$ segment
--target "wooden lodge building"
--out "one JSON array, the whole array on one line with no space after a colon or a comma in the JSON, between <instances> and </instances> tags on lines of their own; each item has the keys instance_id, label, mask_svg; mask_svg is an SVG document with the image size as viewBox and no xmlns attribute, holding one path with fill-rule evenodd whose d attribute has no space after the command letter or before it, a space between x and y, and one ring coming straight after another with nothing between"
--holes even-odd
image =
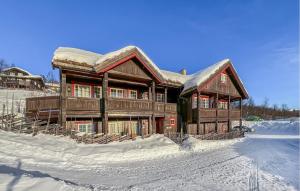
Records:
<instances>
[{"instance_id":1,"label":"wooden lodge building","mask_svg":"<svg viewBox=\"0 0 300 191\"><path fill-rule=\"evenodd\" d=\"M142 50L134 46L129 46L104 55L73 48L59 48L55 51L52 61L52 66L59 69L60 75L60 96L27 98L26 105L26 115L30 117L38 117L42 119L51 118L52 121L57 121L65 128L84 133L100 133L112 135L146 135L156 133L176 132L182 130L190 134L202 134L214 132L223 133L231 130L231 122L239 119L241 124L242 108L241 101L249 97L230 60L225 59L194 74L178 73L162 70L157 67Z\"/></svg>"},{"instance_id":2,"label":"wooden lodge building","mask_svg":"<svg viewBox=\"0 0 300 191\"><path fill-rule=\"evenodd\" d=\"M25 89L32 90L42 90L45 88L45 84L42 77L38 75L34 75L25 70L18 67L9 67L11 68L6 68L1 71L0 74L0 87L11 88Z\"/></svg>"}]
</instances>

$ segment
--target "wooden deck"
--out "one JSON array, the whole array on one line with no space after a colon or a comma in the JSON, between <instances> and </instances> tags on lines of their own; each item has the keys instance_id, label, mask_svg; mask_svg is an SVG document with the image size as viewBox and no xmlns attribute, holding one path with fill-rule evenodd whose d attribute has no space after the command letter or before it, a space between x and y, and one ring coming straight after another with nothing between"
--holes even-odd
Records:
<instances>
[{"instance_id":1,"label":"wooden deck","mask_svg":"<svg viewBox=\"0 0 300 191\"><path fill-rule=\"evenodd\" d=\"M228 119L233 120L239 120L240 118L241 111L238 109L232 109L229 111L226 109L218 109L218 114L216 108L201 108L200 111L200 122L205 122L216 121L217 119L221 121L227 121ZM197 111L195 108L193 111L193 118L196 119L197 117Z\"/></svg>"},{"instance_id":2,"label":"wooden deck","mask_svg":"<svg viewBox=\"0 0 300 191\"><path fill-rule=\"evenodd\" d=\"M109 113L129 113L133 112L141 114L150 114L155 113L162 114L166 113L173 114L177 113L177 103L167 103L155 102L153 109L153 103L151 100L133 99L108 98L107 106L106 111ZM66 115L69 117L101 117L102 108L102 100L95 98L67 97L65 100ZM26 115L31 117L35 116L37 112L43 113L44 118L48 116L47 111L55 111L55 115L50 117L57 117L60 110L60 96L46 96L44 97L34 97L26 99Z\"/></svg>"}]
</instances>

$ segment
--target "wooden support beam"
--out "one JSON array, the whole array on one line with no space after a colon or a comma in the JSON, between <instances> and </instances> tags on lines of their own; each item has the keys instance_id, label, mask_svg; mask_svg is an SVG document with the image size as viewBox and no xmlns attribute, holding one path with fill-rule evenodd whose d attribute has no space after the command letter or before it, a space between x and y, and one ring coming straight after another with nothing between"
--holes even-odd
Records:
<instances>
[{"instance_id":1,"label":"wooden support beam","mask_svg":"<svg viewBox=\"0 0 300 191\"><path fill-rule=\"evenodd\" d=\"M242 98L240 98L240 126L242 126Z\"/></svg>"},{"instance_id":2,"label":"wooden support beam","mask_svg":"<svg viewBox=\"0 0 300 191\"><path fill-rule=\"evenodd\" d=\"M66 126L66 75L62 70L61 68L60 71L60 102L61 108L60 115L61 113L60 118L60 123L61 127L65 128Z\"/></svg>"},{"instance_id":3,"label":"wooden support beam","mask_svg":"<svg viewBox=\"0 0 300 191\"><path fill-rule=\"evenodd\" d=\"M228 132L232 131L231 130L231 116L229 115L231 115L230 111L231 113L231 98L229 94L228 99Z\"/></svg>"},{"instance_id":4,"label":"wooden support beam","mask_svg":"<svg viewBox=\"0 0 300 191\"><path fill-rule=\"evenodd\" d=\"M152 132L155 133L156 133L156 129L155 114L155 104L156 98L155 85L155 81L153 81L152 84Z\"/></svg>"},{"instance_id":5,"label":"wooden support beam","mask_svg":"<svg viewBox=\"0 0 300 191\"><path fill-rule=\"evenodd\" d=\"M219 131L218 130L218 112L219 98L219 94L217 93L215 97L215 101L216 111L216 121L215 132Z\"/></svg>"},{"instance_id":6,"label":"wooden support beam","mask_svg":"<svg viewBox=\"0 0 300 191\"><path fill-rule=\"evenodd\" d=\"M108 85L108 73L104 73L104 76L102 82L102 105L101 103L102 107L102 129L104 134L107 134L108 132L108 115L107 111L108 95L108 91L107 93Z\"/></svg>"},{"instance_id":7,"label":"wooden support beam","mask_svg":"<svg viewBox=\"0 0 300 191\"><path fill-rule=\"evenodd\" d=\"M199 136L200 132L200 93L201 92L197 91L197 133Z\"/></svg>"}]
</instances>

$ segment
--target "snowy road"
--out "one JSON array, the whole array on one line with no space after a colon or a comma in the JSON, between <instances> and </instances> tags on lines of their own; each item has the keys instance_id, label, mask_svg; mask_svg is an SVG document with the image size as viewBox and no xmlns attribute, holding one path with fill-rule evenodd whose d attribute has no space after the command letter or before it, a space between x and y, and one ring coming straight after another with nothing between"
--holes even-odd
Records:
<instances>
[{"instance_id":1,"label":"snowy road","mask_svg":"<svg viewBox=\"0 0 300 191\"><path fill-rule=\"evenodd\" d=\"M124 145L119 144L102 146L94 146L78 145L62 138L55 138L47 136L32 137L21 135L16 135L5 132L0 132L0 190L44 190L165 190L249 190L249 177L258 163L259 185L261 190L299 190L299 121L292 124L271 122L256 126L257 132L241 140L217 141L200 141L191 139L187 144L191 146L190 150L180 148L165 138L157 136L135 142L129 142ZM103 158L89 153L99 152ZM263 135L269 137L264 139ZM281 127L286 127L283 131Z\"/></svg>"}]
</instances>

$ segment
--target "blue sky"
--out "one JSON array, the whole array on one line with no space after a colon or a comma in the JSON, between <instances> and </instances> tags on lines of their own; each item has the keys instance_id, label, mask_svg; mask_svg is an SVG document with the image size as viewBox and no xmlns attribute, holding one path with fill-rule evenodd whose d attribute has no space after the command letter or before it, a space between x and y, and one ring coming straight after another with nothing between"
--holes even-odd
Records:
<instances>
[{"instance_id":1,"label":"blue sky","mask_svg":"<svg viewBox=\"0 0 300 191\"><path fill-rule=\"evenodd\" d=\"M160 68L175 71L185 68L191 73L225 58L230 58L244 83L249 93L254 99L256 104L261 104L265 97L269 98L270 104L281 104L286 103L291 108L299 108L299 45L298 29L299 5L297 0L265 0L244 1L238 0L177 1L173 0L159 1L131 1L81 1L77 0L71 1L62 0L36 1L29 0L23 1L0 1L0 57L35 74L46 74L51 68L51 60L54 50L60 46L74 47L102 53L118 49L127 45L136 45L143 49L148 55Z\"/></svg>"}]
</instances>

